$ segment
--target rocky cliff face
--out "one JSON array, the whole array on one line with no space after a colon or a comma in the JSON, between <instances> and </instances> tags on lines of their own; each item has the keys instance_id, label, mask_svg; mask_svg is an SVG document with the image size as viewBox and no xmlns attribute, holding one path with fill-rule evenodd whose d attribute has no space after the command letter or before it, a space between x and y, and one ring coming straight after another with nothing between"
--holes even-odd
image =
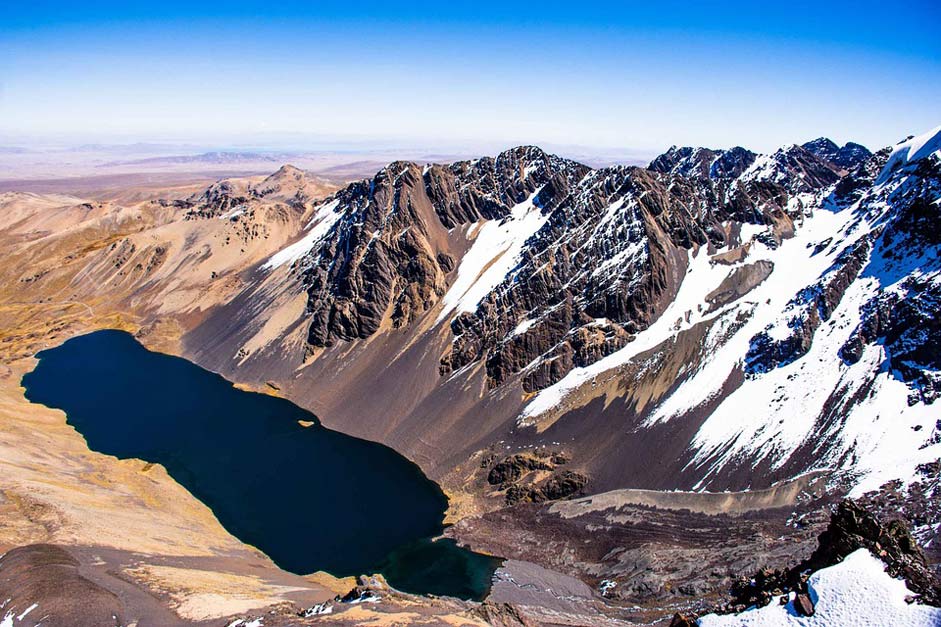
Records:
<instances>
[{"instance_id":1,"label":"rocky cliff face","mask_svg":"<svg viewBox=\"0 0 941 627\"><path fill-rule=\"evenodd\" d=\"M569 185L588 170L583 166L547 154L533 147L521 147L490 159L421 168L416 164L401 162L391 164L372 179L354 183L332 197L328 219L335 222L318 247L300 261L309 297L308 310L312 319L308 340L315 347L330 346L334 341L370 337L387 319L393 328L404 327L435 305L447 290L446 276L456 268L456 258L464 244L449 236L449 230L481 220L512 220L511 210L538 191L536 202L545 211L563 197Z\"/></svg>"},{"instance_id":2,"label":"rocky cliff face","mask_svg":"<svg viewBox=\"0 0 941 627\"><path fill-rule=\"evenodd\" d=\"M730 191L727 184L717 185L707 179L688 179L637 168L615 168L596 171L585 177L547 217L544 225L531 239L513 270L482 299L474 311L461 313L451 324L456 339L449 355L444 356L442 371L446 373L485 358L492 385L497 385L522 372L524 391L535 391L557 382L574 367L590 365L624 346L637 333L658 317L675 295L687 263L687 250L707 245L724 245L729 237L717 216L738 213L758 222L789 221L776 202L776 192L747 186Z\"/></svg>"}]
</instances>

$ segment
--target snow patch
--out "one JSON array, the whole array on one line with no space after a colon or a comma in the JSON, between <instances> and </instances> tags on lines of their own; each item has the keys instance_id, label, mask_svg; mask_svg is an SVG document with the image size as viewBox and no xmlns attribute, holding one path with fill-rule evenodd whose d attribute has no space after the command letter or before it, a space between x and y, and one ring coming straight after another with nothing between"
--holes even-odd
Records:
<instances>
[{"instance_id":1,"label":"snow patch","mask_svg":"<svg viewBox=\"0 0 941 627\"><path fill-rule=\"evenodd\" d=\"M17 617L17 621L21 621L31 612L39 605L37 603L33 603Z\"/></svg>"},{"instance_id":2,"label":"snow patch","mask_svg":"<svg viewBox=\"0 0 941 627\"><path fill-rule=\"evenodd\" d=\"M501 220L490 220L477 229L477 235L471 248L464 256L458 269L458 276L442 300L443 308L436 321L446 320L454 312L474 312L482 299L502 282L518 264L525 242L541 228L548 218L533 202L542 188L540 187L525 200L512 208L509 215Z\"/></svg>"},{"instance_id":3,"label":"snow patch","mask_svg":"<svg viewBox=\"0 0 941 627\"><path fill-rule=\"evenodd\" d=\"M343 214L336 211L340 203L338 198L315 209L315 213L310 222L306 225L305 230L310 230L302 239L288 246L272 256L261 268L270 270L286 264L293 263L306 255L319 243L323 240Z\"/></svg>"},{"instance_id":4,"label":"snow patch","mask_svg":"<svg viewBox=\"0 0 941 627\"><path fill-rule=\"evenodd\" d=\"M523 334L535 324L536 324L537 320L529 319L525 319L518 324L511 333L509 337L514 337Z\"/></svg>"},{"instance_id":5,"label":"snow patch","mask_svg":"<svg viewBox=\"0 0 941 627\"><path fill-rule=\"evenodd\" d=\"M885 572L885 566L865 549L859 549L845 558L841 563L818 571L808 579L811 599L815 601L815 611L812 617L799 616L794 607L793 597L785 606L774 601L762 608L748 610L739 614L720 616L712 614L701 617L698 623L703 627L783 627L788 626L811 627L872 626L891 625L895 627L927 627L941 624L941 609L928 606L906 603L904 599L912 594L903 581L894 579Z\"/></svg>"},{"instance_id":6,"label":"snow patch","mask_svg":"<svg viewBox=\"0 0 941 627\"><path fill-rule=\"evenodd\" d=\"M219 217L220 220L230 220L234 218L244 214L245 210L244 206L240 205L231 211L220 216Z\"/></svg>"},{"instance_id":7,"label":"snow patch","mask_svg":"<svg viewBox=\"0 0 941 627\"><path fill-rule=\"evenodd\" d=\"M933 153L941 152L941 125L930 131L902 142L896 146L875 183L884 183L895 170L909 163L925 158Z\"/></svg>"}]
</instances>

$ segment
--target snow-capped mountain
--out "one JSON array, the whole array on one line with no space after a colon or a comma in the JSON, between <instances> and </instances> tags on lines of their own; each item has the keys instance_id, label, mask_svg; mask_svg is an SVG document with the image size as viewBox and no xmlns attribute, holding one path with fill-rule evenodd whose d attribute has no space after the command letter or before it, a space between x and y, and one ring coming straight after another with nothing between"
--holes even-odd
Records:
<instances>
[{"instance_id":1,"label":"snow-capped mountain","mask_svg":"<svg viewBox=\"0 0 941 627\"><path fill-rule=\"evenodd\" d=\"M395 162L371 178L351 184L322 203L299 240L267 261L241 296L203 326L242 328L235 336L196 331L191 338L204 361L221 370L270 371L278 363L293 393L318 403L327 422L402 447L434 474L482 482L473 460L544 445L561 445L572 458L568 468L600 490L617 487L710 488L758 487L811 470L827 469L859 490L896 477L907 478L941 453L941 431L934 410L941 354L938 343L941 134L936 130L874 154L852 142L841 148L825 138L759 156L745 149L672 148L645 167L592 168L525 146L492 157L437 166ZM286 293L306 295L303 311L260 341L265 312L280 307ZM376 399L356 393L364 389L382 390ZM384 414L381 424L363 417Z\"/></svg>"}]
</instances>

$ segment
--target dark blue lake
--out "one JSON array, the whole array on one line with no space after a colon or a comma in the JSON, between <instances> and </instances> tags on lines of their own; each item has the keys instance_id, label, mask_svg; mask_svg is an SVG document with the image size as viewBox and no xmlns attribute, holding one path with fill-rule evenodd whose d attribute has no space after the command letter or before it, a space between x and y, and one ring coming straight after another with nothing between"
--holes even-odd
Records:
<instances>
[{"instance_id":1,"label":"dark blue lake","mask_svg":"<svg viewBox=\"0 0 941 627\"><path fill-rule=\"evenodd\" d=\"M323 428L314 415L284 399L237 389L228 381L181 358L148 351L129 334L118 331L100 331L71 339L59 347L39 352L37 368L22 378L28 400L66 411L68 422L84 436L92 450L122 458L136 458L164 465L171 476L210 508L226 529L241 540L260 549L284 569L302 575L322 569L338 576L382 572L394 587L408 592L480 599L487 593L498 560L460 548L451 540L430 541L442 531L447 499L438 486L426 477L417 466L389 448ZM304 427L298 421L313 421L314 426Z\"/></svg>"}]
</instances>

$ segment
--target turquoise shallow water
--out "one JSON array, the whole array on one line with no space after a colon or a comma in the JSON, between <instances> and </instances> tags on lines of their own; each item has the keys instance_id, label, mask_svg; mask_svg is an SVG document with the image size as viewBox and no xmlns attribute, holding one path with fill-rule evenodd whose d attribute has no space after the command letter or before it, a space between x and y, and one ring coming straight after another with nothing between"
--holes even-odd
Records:
<instances>
[{"instance_id":1,"label":"turquoise shallow water","mask_svg":"<svg viewBox=\"0 0 941 627\"><path fill-rule=\"evenodd\" d=\"M223 525L235 536L267 553L281 568L300 574L323 570L339 576L381 572L393 586L406 591L480 599L487 593L498 560L463 549L449 540L430 540L441 533L447 499L438 486L424 476L418 467L388 447L324 429L314 415L284 399L239 390L223 378L180 358L148 351L126 332L100 331L68 340L63 346L40 352L37 368L22 378L28 400L66 411L68 423L82 433L91 449L122 458L138 458L164 465L172 477L210 507ZM299 420L316 422L313 427L301 427Z\"/></svg>"}]
</instances>

